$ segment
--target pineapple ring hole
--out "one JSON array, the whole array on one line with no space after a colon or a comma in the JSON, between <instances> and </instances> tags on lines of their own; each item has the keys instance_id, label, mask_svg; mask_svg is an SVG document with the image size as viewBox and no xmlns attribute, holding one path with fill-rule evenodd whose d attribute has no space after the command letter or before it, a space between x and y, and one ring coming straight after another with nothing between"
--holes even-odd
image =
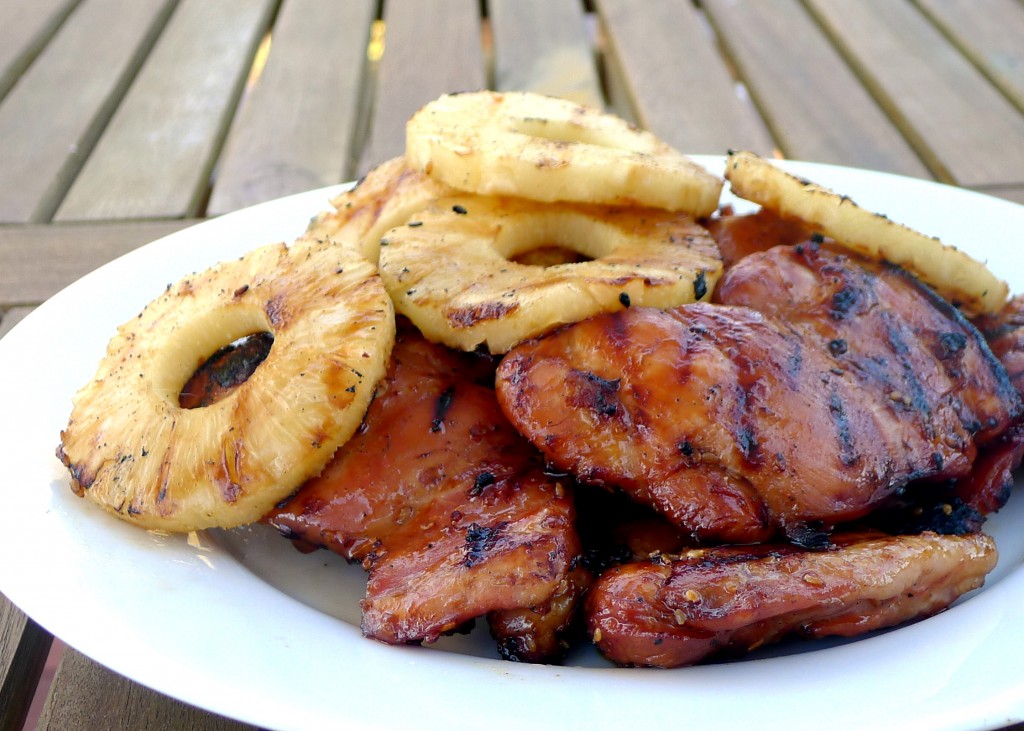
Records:
<instances>
[{"instance_id":1,"label":"pineapple ring hole","mask_svg":"<svg viewBox=\"0 0 1024 731\"><path fill-rule=\"evenodd\" d=\"M208 358L192 375L179 393L179 407L187 409L202 408L219 402L250 378L269 354L274 341L273 334L267 330L244 336L221 348Z\"/></svg>"},{"instance_id":2,"label":"pineapple ring hole","mask_svg":"<svg viewBox=\"0 0 1024 731\"><path fill-rule=\"evenodd\" d=\"M539 210L514 216L504 225L496 225L490 245L500 257L518 264L545 268L558 265L589 262L610 255L623 240L623 232L611 224L574 211L547 211Z\"/></svg>"},{"instance_id":3,"label":"pineapple ring hole","mask_svg":"<svg viewBox=\"0 0 1024 731\"><path fill-rule=\"evenodd\" d=\"M593 261L592 257L587 256L570 248L554 244L543 244L535 248L520 253L508 258L514 263L526 266L531 266L543 268L565 264L573 264Z\"/></svg>"},{"instance_id":4,"label":"pineapple ring hole","mask_svg":"<svg viewBox=\"0 0 1024 731\"><path fill-rule=\"evenodd\" d=\"M182 402L182 393L193 388L192 380L208 363L236 343L259 333L267 333L273 343L273 329L266 313L254 303L235 301L198 312L194 311L179 324L150 345L157 351L148 379L149 386L157 398L168 401L178 408L187 408ZM236 389L230 389L216 400L222 401ZM192 401L193 407L211 405L212 401L201 403ZM186 395L185 402L190 404L190 398Z\"/></svg>"}]
</instances>

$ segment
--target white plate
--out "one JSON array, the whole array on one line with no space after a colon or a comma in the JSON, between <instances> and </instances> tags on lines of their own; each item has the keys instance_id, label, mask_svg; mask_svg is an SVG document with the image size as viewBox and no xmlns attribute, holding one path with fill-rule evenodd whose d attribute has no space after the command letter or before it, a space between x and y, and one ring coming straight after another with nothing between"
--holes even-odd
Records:
<instances>
[{"instance_id":1,"label":"white plate","mask_svg":"<svg viewBox=\"0 0 1024 731\"><path fill-rule=\"evenodd\" d=\"M104 266L47 301L0 340L0 444L3 448L0 499L8 523L0 533L0 590L50 632L123 675L191 704L272 729L351 728L397 729L660 728L860 729L881 726L909 729L984 729L1024 719L1024 495L1017 495L988 525L1002 549L1000 563L983 590L933 618L853 642L789 646L775 656L671 671L610 668L584 653L572 660L594 667L529 666L498 661L484 641L451 640L441 648L389 647L361 637L357 625L362 573L325 554L299 555L285 540L258 529L168 537L136 529L107 516L71 494L66 473L53 454L74 392L90 378L114 330L176 278L267 242L293 239L332 192L321 190L265 204L175 233ZM1024 227L1024 207L950 187L887 175L820 165L791 164L793 171L854 197L860 203L961 247L992 264L1017 292L1024 291L1024 254L1016 244ZM721 159L702 158L711 169L721 170Z\"/></svg>"}]
</instances>

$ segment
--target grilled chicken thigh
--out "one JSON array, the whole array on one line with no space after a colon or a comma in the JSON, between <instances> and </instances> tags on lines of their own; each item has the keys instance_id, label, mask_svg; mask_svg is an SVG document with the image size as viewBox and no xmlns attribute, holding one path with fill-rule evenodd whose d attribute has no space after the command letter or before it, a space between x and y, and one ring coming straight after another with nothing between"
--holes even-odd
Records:
<instances>
[{"instance_id":1,"label":"grilled chicken thigh","mask_svg":"<svg viewBox=\"0 0 1024 731\"><path fill-rule=\"evenodd\" d=\"M715 653L741 654L789 635L813 638L856 635L937 613L963 594L980 586L998 558L993 541L985 535L947 536L929 534L844 541L826 552L801 551L788 544L694 550L676 557L621 565L604 573L586 597L588 627L601 653L618 664L671 667L693 664Z\"/></svg>"},{"instance_id":2,"label":"grilled chicken thigh","mask_svg":"<svg viewBox=\"0 0 1024 731\"><path fill-rule=\"evenodd\" d=\"M747 543L766 540L781 530L798 542L812 526L830 526L864 516L913 480L958 478L968 473L976 455L976 442L1003 433L1021 409L1020 398L976 330L952 309L908 277L886 266L873 270L816 246L797 246L747 256L728 271L716 298L759 307L693 304L666 311L635 308L587 320L512 349L498 368L498 399L509 418L558 468L570 471L583 482L622 488L704 541Z\"/></svg>"},{"instance_id":3,"label":"grilled chicken thigh","mask_svg":"<svg viewBox=\"0 0 1024 731\"><path fill-rule=\"evenodd\" d=\"M431 641L488 612L538 607L564 588L579 548L570 489L544 474L540 457L503 419L492 389L473 381L494 377L489 367L479 368L472 357L433 345L408 328L400 330L389 373L368 413L362 430L338 452L326 469L265 519L301 545L325 547L362 564L370 572L361 623L364 634L389 643Z\"/></svg>"},{"instance_id":4,"label":"grilled chicken thigh","mask_svg":"<svg viewBox=\"0 0 1024 731\"><path fill-rule=\"evenodd\" d=\"M898 268L852 259L827 247L812 245L776 248L744 258L723 279L715 295L718 302L748 306L782 320L834 352L840 367L866 387L888 395L915 427L901 437L921 460L930 449L941 468L922 475L932 478L957 477L956 496L983 515L995 511L1008 499L1012 471L1020 464L1023 449L1020 425L1011 426L1020 413L1019 389L1024 360L1024 304L1013 300L1000 315L982 320L983 336L954 308L925 289ZM922 298L931 301L933 307L921 306ZM1004 367L996 366L996 355Z\"/></svg>"}]
</instances>

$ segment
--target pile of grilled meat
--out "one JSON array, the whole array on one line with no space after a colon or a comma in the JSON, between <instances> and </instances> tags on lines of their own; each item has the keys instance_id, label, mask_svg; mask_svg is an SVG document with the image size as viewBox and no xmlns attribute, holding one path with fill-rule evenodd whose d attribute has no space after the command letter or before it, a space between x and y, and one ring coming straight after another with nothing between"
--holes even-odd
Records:
<instances>
[{"instance_id":1,"label":"pile of grilled meat","mask_svg":"<svg viewBox=\"0 0 1024 731\"><path fill-rule=\"evenodd\" d=\"M615 664L671 667L696 663L712 655L738 655L787 636L850 636L932 614L981 584L996 562L996 547L982 529L985 517L1006 502L1024 449L1020 388L1024 386L1024 306L1014 299L1003 315L973 322L898 267L857 259L801 226L766 214L725 214L708 223L728 266L710 301L662 311L628 306L519 345L502 358L461 353L427 342L409 323L401 323L389 371L358 433L321 474L263 519L304 550L326 547L369 571L361 625L366 636L391 643L429 642L485 616L503 658L532 662L560 662L576 637L589 638Z\"/></svg>"}]
</instances>

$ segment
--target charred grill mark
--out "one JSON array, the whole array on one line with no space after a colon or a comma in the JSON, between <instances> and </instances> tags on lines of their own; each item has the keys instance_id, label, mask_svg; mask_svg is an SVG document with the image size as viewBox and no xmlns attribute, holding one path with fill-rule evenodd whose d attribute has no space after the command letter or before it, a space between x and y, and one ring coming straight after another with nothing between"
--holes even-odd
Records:
<instances>
[{"instance_id":1,"label":"charred grill mark","mask_svg":"<svg viewBox=\"0 0 1024 731\"><path fill-rule=\"evenodd\" d=\"M858 302L859 294L859 290L848 285L833 294L832 301L832 306L829 313L833 319L844 319L850 312Z\"/></svg>"},{"instance_id":2,"label":"charred grill mark","mask_svg":"<svg viewBox=\"0 0 1024 731\"><path fill-rule=\"evenodd\" d=\"M737 443L744 458L748 462L753 462L757 456L758 444L756 435L752 427L748 424L741 424L736 435Z\"/></svg>"},{"instance_id":3,"label":"charred grill mark","mask_svg":"<svg viewBox=\"0 0 1024 731\"><path fill-rule=\"evenodd\" d=\"M579 386L576 392L578 399L575 405L590 409L603 417L611 417L617 414L621 405L617 395L621 383L621 379L608 380L588 371L583 371L574 369L572 373Z\"/></svg>"},{"instance_id":4,"label":"charred grill mark","mask_svg":"<svg viewBox=\"0 0 1024 731\"><path fill-rule=\"evenodd\" d=\"M443 429L445 417L450 409L453 401L455 391L454 386L449 386L440 394L435 402L433 418L430 430L433 434L439 432Z\"/></svg>"},{"instance_id":5,"label":"charred grill mark","mask_svg":"<svg viewBox=\"0 0 1024 731\"><path fill-rule=\"evenodd\" d=\"M264 309L269 321L274 329L282 329L288 323L288 313L286 305L286 298L284 294L279 294L265 302Z\"/></svg>"},{"instance_id":6,"label":"charred grill mark","mask_svg":"<svg viewBox=\"0 0 1024 731\"><path fill-rule=\"evenodd\" d=\"M931 419L932 409L927 396L927 391L915 372L911 349L903 338L900 325L889 312L884 312L883 316L885 321L886 339L892 351L897 358L903 375L903 381L910 393L902 394L903 398L899 400L906 404L924 417L922 425L929 438L934 438L934 426Z\"/></svg>"},{"instance_id":7,"label":"charred grill mark","mask_svg":"<svg viewBox=\"0 0 1024 731\"><path fill-rule=\"evenodd\" d=\"M457 308L447 312L446 317L453 326L459 328L468 328L480 322L499 319L513 312L518 309L518 302L485 302L477 305Z\"/></svg>"},{"instance_id":8,"label":"charred grill mark","mask_svg":"<svg viewBox=\"0 0 1024 731\"><path fill-rule=\"evenodd\" d=\"M736 391L736 405L733 417L733 422L736 426L733 432L735 442L744 460L752 466L759 466L763 461L759 448L759 443L751 412L753 397L749 388L741 384Z\"/></svg>"},{"instance_id":9,"label":"charred grill mark","mask_svg":"<svg viewBox=\"0 0 1024 731\"><path fill-rule=\"evenodd\" d=\"M482 526L476 523L471 524L467 529L464 549L465 553L464 566L471 568L485 560L501 539L504 530L507 526L507 522L501 522L492 527Z\"/></svg>"},{"instance_id":10,"label":"charred grill mark","mask_svg":"<svg viewBox=\"0 0 1024 731\"><path fill-rule=\"evenodd\" d=\"M847 415L841 397L834 390L830 397L829 406L829 412L836 430L836 435L840 445L840 458L843 465L849 467L857 463L859 457L854 444Z\"/></svg>"},{"instance_id":11,"label":"charred grill mark","mask_svg":"<svg viewBox=\"0 0 1024 731\"><path fill-rule=\"evenodd\" d=\"M971 340L980 353L985 365L996 381L995 388L998 397L1005 403L1011 405L1008 409L1011 413L1011 418L1016 418L1024 412L1024 405L1021 401L1021 396L1007 375L1000 361L992 352L985 338L960 310L919 280L909 272L893 265L893 270L914 282L920 291L936 310L958 325L962 333ZM962 379L954 378L958 382Z\"/></svg>"},{"instance_id":12,"label":"charred grill mark","mask_svg":"<svg viewBox=\"0 0 1024 731\"><path fill-rule=\"evenodd\" d=\"M940 348L938 354L939 360L947 360L959 354L966 348L967 342L966 336L961 333L955 332L945 332L939 334L938 339Z\"/></svg>"},{"instance_id":13,"label":"charred grill mark","mask_svg":"<svg viewBox=\"0 0 1024 731\"><path fill-rule=\"evenodd\" d=\"M495 475L487 470L478 474L475 479L473 487L469 491L469 495L473 497L481 495L488 486L495 484L496 480Z\"/></svg>"},{"instance_id":14,"label":"charred grill mark","mask_svg":"<svg viewBox=\"0 0 1024 731\"><path fill-rule=\"evenodd\" d=\"M786 362L785 372L792 385L797 383L803 366L803 348L802 344L798 338L786 338L792 348Z\"/></svg>"}]
</instances>

